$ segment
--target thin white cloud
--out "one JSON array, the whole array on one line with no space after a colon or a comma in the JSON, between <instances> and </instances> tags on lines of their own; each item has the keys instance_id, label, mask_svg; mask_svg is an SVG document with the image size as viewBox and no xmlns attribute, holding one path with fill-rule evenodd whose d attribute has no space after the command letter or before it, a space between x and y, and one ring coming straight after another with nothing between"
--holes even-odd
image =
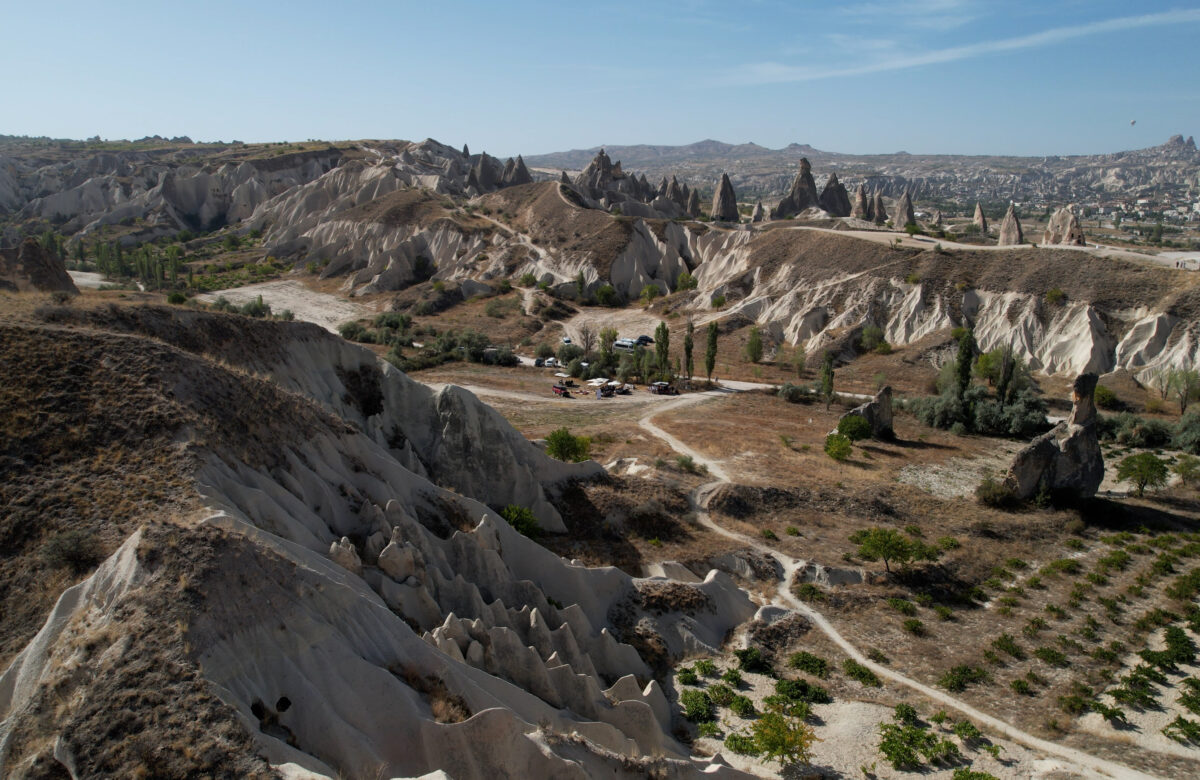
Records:
<instances>
[{"instance_id":1,"label":"thin white cloud","mask_svg":"<svg viewBox=\"0 0 1200 780\"><path fill-rule=\"evenodd\" d=\"M1111 19L1087 24L1053 29L1018 37L889 57L872 62L845 68L829 68L768 62L750 63L738 67L727 81L738 84L762 84L803 82L863 75L946 63L988 55L1041 47L1079 38L1146 27L1200 23L1200 9L1189 9Z\"/></svg>"},{"instance_id":2,"label":"thin white cloud","mask_svg":"<svg viewBox=\"0 0 1200 780\"><path fill-rule=\"evenodd\" d=\"M900 3L866 2L842 7L838 10L844 15L862 18L887 19L909 27L943 30L952 29L968 23L977 18L981 9L975 0L904 0Z\"/></svg>"}]
</instances>

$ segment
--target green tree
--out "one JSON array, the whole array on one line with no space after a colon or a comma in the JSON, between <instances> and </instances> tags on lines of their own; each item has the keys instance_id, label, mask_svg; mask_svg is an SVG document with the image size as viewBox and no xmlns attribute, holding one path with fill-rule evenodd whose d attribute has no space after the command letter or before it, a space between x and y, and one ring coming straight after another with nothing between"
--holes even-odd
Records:
<instances>
[{"instance_id":1,"label":"green tree","mask_svg":"<svg viewBox=\"0 0 1200 780\"><path fill-rule=\"evenodd\" d=\"M670 337L669 330L665 321L660 321L655 332L655 347L658 369L664 375L664 379L670 379L666 376L669 372L669 345Z\"/></svg>"},{"instance_id":2,"label":"green tree","mask_svg":"<svg viewBox=\"0 0 1200 780\"><path fill-rule=\"evenodd\" d=\"M694 339L694 323L689 319L686 328L683 345L684 351L684 367L686 375L689 379L692 377L694 369L693 357Z\"/></svg>"},{"instance_id":3,"label":"green tree","mask_svg":"<svg viewBox=\"0 0 1200 780\"><path fill-rule=\"evenodd\" d=\"M868 561L879 560L884 562L886 570L890 573L890 563L895 562L902 567L906 567L921 554L921 545L892 528L874 527L856 532L849 537L851 542L859 545L858 556Z\"/></svg>"},{"instance_id":4,"label":"green tree","mask_svg":"<svg viewBox=\"0 0 1200 780\"><path fill-rule=\"evenodd\" d=\"M1169 373L1169 383L1170 391L1176 398L1179 404L1181 415L1185 413L1190 402L1197 399L1200 394L1200 373L1193 369L1181 369L1172 369Z\"/></svg>"},{"instance_id":5,"label":"green tree","mask_svg":"<svg viewBox=\"0 0 1200 780\"><path fill-rule=\"evenodd\" d=\"M714 370L718 344L718 326L716 320L709 323L707 334L707 344L705 360L705 367L708 380L711 382L713 370Z\"/></svg>"},{"instance_id":6,"label":"green tree","mask_svg":"<svg viewBox=\"0 0 1200 780\"><path fill-rule=\"evenodd\" d=\"M1119 463L1117 475L1119 481L1126 481L1131 483L1135 486L1137 496L1142 496L1146 487L1160 487L1166 484L1168 469L1166 462L1149 452L1146 452L1126 457Z\"/></svg>"},{"instance_id":7,"label":"green tree","mask_svg":"<svg viewBox=\"0 0 1200 780\"><path fill-rule=\"evenodd\" d=\"M819 383L819 393L825 403L827 411L834 397L834 356L832 351L826 350L823 356L823 359Z\"/></svg>"},{"instance_id":8,"label":"green tree","mask_svg":"<svg viewBox=\"0 0 1200 780\"><path fill-rule=\"evenodd\" d=\"M605 284L598 288L596 292L596 300L600 305L609 307L617 305L618 301L618 297L616 289L610 284Z\"/></svg>"},{"instance_id":9,"label":"green tree","mask_svg":"<svg viewBox=\"0 0 1200 780\"><path fill-rule=\"evenodd\" d=\"M797 345L792 354L792 364L798 378L802 378L806 367L806 354L804 350L801 346Z\"/></svg>"},{"instance_id":10,"label":"green tree","mask_svg":"<svg viewBox=\"0 0 1200 780\"><path fill-rule=\"evenodd\" d=\"M500 511L501 516L521 534L530 538L536 538L541 532L541 528L530 508L513 504L509 504Z\"/></svg>"},{"instance_id":11,"label":"green tree","mask_svg":"<svg viewBox=\"0 0 1200 780\"><path fill-rule=\"evenodd\" d=\"M550 433L547 437L547 446L546 450L548 455L559 460L569 462L580 462L588 459L590 452L590 439L583 436L573 436L567 427L562 427Z\"/></svg>"},{"instance_id":12,"label":"green tree","mask_svg":"<svg viewBox=\"0 0 1200 780\"><path fill-rule=\"evenodd\" d=\"M778 761L781 766L810 762L812 758L812 746L817 740L814 731L800 718L786 716L778 711L768 711L751 724L751 733L764 761Z\"/></svg>"},{"instance_id":13,"label":"green tree","mask_svg":"<svg viewBox=\"0 0 1200 780\"><path fill-rule=\"evenodd\" d=\"M613 346L619 335L616 329L611 327L602 329L599 334L599 342L602 359L605 365L611 365L613 356Z\"/></svg>"},{"instance_id":14,"label":"green tree","mask_svg":"<svg viewBox=\"0 0 1200 780\"><path fill-rule=\"evenodd\" d=\"M971 382L971 375L977 349L972 329L966 328L960 336L956 361L957 396L961 400L964 396Z\"/></svg>"},{"instance_id":15,"label":"green tree","mask_svg":"<svg viewBox=\"0 0 1200 780\"><path fill-rule=\"evenodd\" d=\"M857 441L870 438L872 434L871 426L865 417L856 414L846 416L839 421L837 427L837 431L852 441Z\"/></svg>"},{"instance_id":16,"label":"green tree","mask_svg":"<svg viewBox=\"0 0 1200 780\"><path fill-rule=\"evenodd\" d=\"M577 276L576 282L577 294L580 301L585 300L586 287L587 287L584 273L581 269Z\"/></svg>"},{"instance_id":17,"label":"green tree","mask_svg":"<svg viewBox=\"0 0 1200 780\"><path fill-rule=\"evenodd\" d=\"M1195 456L1187 454L1180 454L1171 468L1185 485L1192 485L1200 482L1200 459Z\"/></svg>"},{"instance_id":18,"label":"green tree","mask_svg":"<svg viewBox=\"0 0 1200 780\"><path fill-rule=\"evenodd\" d=\"M745 349L745 355L748 361L752 363L757 363L762 359L763 353L763 344L760 329L756 326L752 326Z\"/></svg>"}]
</instances>

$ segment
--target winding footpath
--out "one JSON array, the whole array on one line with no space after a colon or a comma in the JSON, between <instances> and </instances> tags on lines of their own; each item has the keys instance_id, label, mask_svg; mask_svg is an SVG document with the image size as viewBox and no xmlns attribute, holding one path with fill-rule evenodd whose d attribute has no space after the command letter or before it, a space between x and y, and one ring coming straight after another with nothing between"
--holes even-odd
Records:
<instances>
[{"instance_id":1,"label":"winding footpath","mask_svg":"<svg viewBox=\"0 0 1200 780\"><path fill-rule=\"evenodd\" d=\"M777 593L777 601L805 616L846 654L881 677L908 688L963 714L997 734L1032 749L1067 760L1081 769L1100 777L1156 780L1153 776L1079 750L1036 737L959 699L870 660L848 640L819 612L791 594L790 585L802 562L785 555L750 537L725 529L713 521L707 510L708 502L716 488L732 481L719 463L702 455L653 423L653 418L659 414L710 398L712 394L696 394L682 397L652 409L638 420L638 425L682 454L690 455L696 462L704 464L716 479L697 488L692 497L700 523L711 531L750 547L775 559L783 568L783 578Z\"/></svg>"}]
</instances>

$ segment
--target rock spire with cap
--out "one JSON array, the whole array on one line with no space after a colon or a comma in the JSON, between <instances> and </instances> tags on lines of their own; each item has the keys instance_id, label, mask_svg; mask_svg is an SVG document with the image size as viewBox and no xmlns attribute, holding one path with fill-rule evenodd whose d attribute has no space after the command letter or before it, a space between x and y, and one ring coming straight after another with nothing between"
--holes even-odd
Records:
<instances>
[{"instance_id":1,"label":"rock spire with cap","mask_svg":"<svg viewBox=\"0 0 1200 780\"><path fill-rule=\"evenodd\" d=\"M984 214L981 204L977 202L972 223L979 227L982 234L986 235L988 230L987 220Z\"/></svg>"},{"instance_id":2,"label":"rock spire with cap","mask_svg":"<svg viewBox=\"0 0 1200 780\"><path fill-rule=\"evenodd\" d=\"M712 207L710 215L714 221L731 222L736 222L740 221L736 198L732 184L727 174L723 173L713 198Z\"/></svg>"},{"instance_id":3,"label":"rock spire with cap","mask_svg":"<svg viewBox=\"0 0 1200 780\"><path fill-rule=\"evenodd\" d=\"M837 173L831 174L822 191L819 200L820 207L834 217L849 217L852 210L848 192L838 179Z\"/></svg>"},{"instance_id":4,"label":"rock spire with cap","mask_svg":"<svg viewBox=\"0 0 1200 780\"><path fill-rule=\"evenodd\" d=\"M788 219L812 207L819 206L819 197L811 170L811 165L807 158L801 158L799 170L791 185L789 192L772 211L772 219Z\"/></svg>"},{"instance_id":5,"label":"rock spire with cap","mask_svg":"<svg viewBox=\"0 0 1200 780\"><path fill-rule=\"evenodd\" d=\"M1023 231L1015 210L1015 204L1010 203L1002 222L999 230L998 245L1005 246L1013 246L1023 244Z\"/></svg>"}]
</instances>

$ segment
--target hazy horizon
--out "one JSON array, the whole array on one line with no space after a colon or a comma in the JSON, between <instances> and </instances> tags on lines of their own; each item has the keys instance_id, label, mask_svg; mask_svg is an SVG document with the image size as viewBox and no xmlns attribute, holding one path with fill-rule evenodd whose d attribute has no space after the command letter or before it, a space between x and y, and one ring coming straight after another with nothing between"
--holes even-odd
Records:
<instances>
[{"instance_id":1,"label":"hazy horizon","mask_svg":"<svg viewBox=\"0 0 1200 780\"><path fill-rule=\"evenodd\" d=\"M699 0L671 4L618 2L598 9L522 0L507 4L354 2L333 13L318 3L210 4L204 12L118 0L102 7L74 1L53 9L27 5L0 12L9 30L54 30L50 48L43 35L16 35L0 52L0 63L11 75L0 133L82 139L186 135L198 141L280 141L431 138L499 156L534 155L607 145L686 145L705 138L777 149L796 143L848 154L941 154L1055 156L1107 153L1156 146L1174 134L1200 135L1200 64L1191 53L1200 25L1200 9L1152 1L1131 7L1116 1L990 4L977 0L912 0L888 4L863 0L834 8L806 8L772 0L720 4Z\"/></svg>"}]
</instances>

